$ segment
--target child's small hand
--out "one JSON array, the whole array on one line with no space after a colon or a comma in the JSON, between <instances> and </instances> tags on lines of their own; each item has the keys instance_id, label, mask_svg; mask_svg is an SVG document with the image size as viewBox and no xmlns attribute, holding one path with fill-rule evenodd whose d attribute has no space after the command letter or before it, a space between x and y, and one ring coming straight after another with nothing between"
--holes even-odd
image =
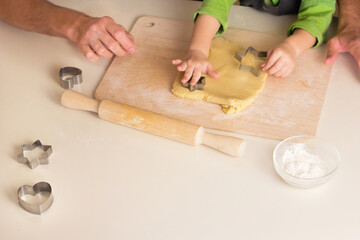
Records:
<instances>
[{"instance_id":1,"label":"child's small hand","mask_svg":"<svg viewBox=\"0 0 360 240\"><path fill-rule=\"evenodd\" d=\"M265 63L261 66L265 72L276 77L287 77L293 70L295 66L295 59L297 55L296 49L290 44L288 42L284 41L273 49L269 50L268 53L268 57Z\"/></svg>"},{"instance_id":2,"label":"child's small hand","mask_svg":"<svg viewBox=\"0 0 360 240\"><path fill-rule=\"evenodd\" d=\"M179 71L183 71L185 72L183 77L181 80L182 84L188 82L191 77L190 85L194 85L200 78L202 73L207 73L210 77L215 78L217 78L221 75L215 71L210 63L207 59L206 55L200 51L196 50L193 50L189 51L188 55L184 60L178 59L172 60L172 64L177 65L177 70Z\"/></svg>"}]
</instances>

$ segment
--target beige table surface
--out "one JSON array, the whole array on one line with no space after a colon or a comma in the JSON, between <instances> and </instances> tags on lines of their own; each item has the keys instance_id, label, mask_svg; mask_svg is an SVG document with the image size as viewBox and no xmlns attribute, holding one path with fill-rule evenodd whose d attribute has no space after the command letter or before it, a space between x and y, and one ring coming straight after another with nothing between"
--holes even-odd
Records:
<instances>
[{"instance_id":1,"label":"beige table surface","mask_svg":"<svg viewBox=\"0 0 360 240\"><path fill-rule=\"evenodd\" d=\"M316 189L305 190L291 187L282 181L275 172L272 163L272 152L278 141L242 135L249 145L243 159L232 158L204 146L192 147L100 120L95 114L66 109L60 105L59 99L63 90L58 83L58 71L61 66L76 66L82 69L84 81L78 90L88 95L93 94L110 60L93 63L84 58L73 44L63 39L22 31L0 22L0 240L23 239L87 239L157 240L212 239L262 239L293 240L302 239L351 240L360 238L360 116L360 74L351 56L343 53L334 66L317 134L336 146L341 154L341 165L337 174L330 182ZM106 0L102 1L58 0L52 2L97 16L109 15L129 29L138 17L148 15L185 20L191 20L193 13L201 3L182 0ZM276 17L234 5L230 15L230 27L274 33L284 33L293 16ZM53 186L54 204L42 217L25 212L18 204L16 192L21 185L34 184L39 181L47 181ZM53 146L50 164L31 169L15 160L22 144L31 143L38 139Z\"/></svg>"}]
</instances>

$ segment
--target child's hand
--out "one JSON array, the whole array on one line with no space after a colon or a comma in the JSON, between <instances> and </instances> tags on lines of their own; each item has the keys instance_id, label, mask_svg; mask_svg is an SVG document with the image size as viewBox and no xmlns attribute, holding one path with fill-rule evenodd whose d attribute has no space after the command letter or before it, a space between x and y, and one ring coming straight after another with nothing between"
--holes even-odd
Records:
<instances>
[{"instance_id":1,"label":"child's hand","mask_svg":"<svg viewBox=\"0 0 360 240\"><path fill-rule=\"evenodd\" d=\"M276 77L287 77L293 70L295 66L295 59L297 55L296 49L290 44L288 42L284 41L273 49L269 50L268 53L268 57L265 63L261 66L265 72Z\"/></svg>"},{"instance_id":2,"label":"child's hand","mask_svg":"<svg viewBox=\"0 0 360 240\"><path fill-rule=\"evenodd\" d=\"M200 51L196 50L190 50L187 57L183 60L179 59L172 60L172 64L177 65L177 70L179 71L183 71L185 72L183 77L181 80L182 84L188 82L191 77L190 85L194 85L200 78L202 73L207 73L210 77L215 78L217 78L221 75L215 71L210 63L207 59L206 55Z\"/></svg>"}]
</instances>

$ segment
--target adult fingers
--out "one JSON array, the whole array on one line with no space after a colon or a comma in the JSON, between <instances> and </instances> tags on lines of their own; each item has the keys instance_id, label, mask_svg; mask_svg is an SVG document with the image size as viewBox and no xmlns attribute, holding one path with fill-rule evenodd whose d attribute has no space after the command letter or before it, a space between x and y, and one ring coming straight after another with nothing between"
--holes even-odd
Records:
<instances>
[{"instance_id":1,"label":"adult fingers","mask_svg":"<svg viewBox=\"0 0 360 240\"><path fill-rule=\"evenodd\" d=\"M81 49L85 57L89 59L94 62L95 62L99 60L99 56L91 49L89 45L86 45L81 48L83 49Z\"/></svg>"},{"instance_id":2,"label":"adult fingers","mask_svg":"<svg viewBox=\"0 0 360 240\"><path fill-rule=\"evenodd\" d=\"M97 54L99 56L106 58L111 58L113 55L104 45L100 40L97 39L90 42L90 46Z\"/></svg>"},{"instance_id":3,"label":"adult fingers","mask_svg":"<svg viewBox=\"0 0 360 240\"><path fill-rule=\"evenodd\" d=\"M350 54L354 57L360 69L360 41L357 41L356 44L355 44L352 46L351 47L349 50Z\"/></svg>"},{"instance_id":4,"label":"adult fingers","mask_svg":"<svg viewBox=\"0 0 360 240\"><path fill-rule=\"evenodd\" d=\"M136 48L136 46L133 40L133 37L126 31L124 27L113 22L111 23L109 23L106 27L107 31L111 34L116 41L118 41L121 46L126 52L130 53L134 53Z\"/></svg>"},{"instance_id":5,"label":"adult fingers","mask_svg":"<svg viewBox=\"0 0 360 240\"><path fill-rule=\"evenodd\" d=\"M127 35L129 39L133 42L134 42L134 37L128 32L127 31Z\"/></svg>"},{"instance_id":6,"label":"adult fingers","mask_svg":"<svg viewBox=\"0 0 360 240\"><path fill-rule=\"evenodd\" d=\"M327 64L331 64L335 62L337 58L338 54L341 50L340 48L341 44L338 36L336 36L334 37L328 41L327 46L327 54L326 59L324 63Z\"/></svg>"},{"instance_id":7,"label":"adult fingers","mask_svg":"<svg viewBox=\"0 0 360 240\"><path fill-rule=\"evenodd\" d=\"M127 53L125 50L120 47L119 43L108 34L102 34L100 38L101 42L104 43L104 44L107 48L108 49L117 56L121 57L126 55Z\"/></svg>"}]
</instances>

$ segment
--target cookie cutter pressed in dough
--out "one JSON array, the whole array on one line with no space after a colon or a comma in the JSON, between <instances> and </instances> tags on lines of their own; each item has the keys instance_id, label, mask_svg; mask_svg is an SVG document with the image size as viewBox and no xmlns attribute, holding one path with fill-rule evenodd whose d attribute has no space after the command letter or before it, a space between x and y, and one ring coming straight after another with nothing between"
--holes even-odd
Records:
<instances>
[{"instance_id":1,"label":"cookie cutter pressed in dough","mask_svg":"<svg viewBox=\"0 0 360 240\"><path fill-rule=\"evenodd\" d=\"M38 140L31 144L25 144L21 145L22 151L17 157L18 162L26 164L32 169L40 165L48 164L49 162L48 158L52 153L52 147L49 145L42 145L40 141L41 140ZM35 156L30 159L29 160L28 155L32 153L30 152L36 151L36 149L40 149L40 152L34 152L35 154L34 153Z\"/></svg>"},{"instance_id":2,"label":"cookie cutter pressed in dough","mask_svg":"<svg viewBox=\"0 0 360 240\"><path fill-rule=\"evenodd\" d=\"M191 92L197 90L203 90L206 83L205 81L205 77L201 76L197 83L193 85L190 85L190 80L191 82L192 77L190 78L188 82L184 83L182 83L182 86L189 89Z\"/></svg>"},{"instance_id":3,"label":"cookie cutter pressed in dough","mask_svg":"<svg viewBox=\"0 0 360 240\"><path fill-rule=\"evenodd\" d=\"M235 57L240 63L239 70L246 71L248 71L255 75L257 77L259 77L262 71L261 69L259 70L257 70L253 67L249 65L242 64L242 59L249 53L259 58L263 58L267 57L267 52L265 51L258 51L254 48L251 46L249 46L246 51L236 51L235 53Z\"/></svg>"},{"instance_id":4,"label":"cookie cutter pressed in dough","mask_svg":"<svg viewBox=\"0 0 360 240\"><path fill-rule=\"evenodd\" d=\"M51 185L49 183L45 182L39 182L32 186L26 185L21 186L18 190L17 192L18 196L18 201L21 207L25 210L31 213L40 215L48 209L49 209L53 202L53 198ZM30 195L34 197L38 194L43 194L41 193L45 193L49 196L44 196L42 197L46 199L45 200L39 201L31 201L25 197Z\"/></svg>"},{"instance_id":5,"label":"cookie cutter pressed in dough","mask_svg":"<svg viewBox=\"0 0 360 240\"><path fill-rule=\"evenodd\" d=\"M73 67L62 67L59 72L60 84L64 89L71 89L74 87L75 83L76 85L82 83L83 79L82 78L82 72L79 68Z\"/></svg>"}]
</instances>

